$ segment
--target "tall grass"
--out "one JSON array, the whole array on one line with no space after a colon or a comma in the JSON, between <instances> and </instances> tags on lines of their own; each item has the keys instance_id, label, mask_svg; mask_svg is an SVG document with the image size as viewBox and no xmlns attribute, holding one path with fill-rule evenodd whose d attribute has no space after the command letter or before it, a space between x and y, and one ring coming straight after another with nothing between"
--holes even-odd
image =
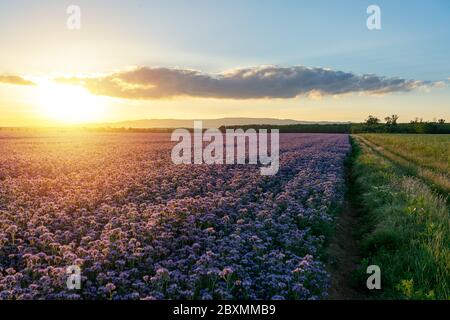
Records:
<instances>
[{"instance_id":1,"label":"tall grass","mask_svg":"<svg viewBox=\"0 0 450 320\"><path fill-rule=\"evenodd\" d=\"M366 140L367 136L358 136L357 139L376 153L392 162L396 164L398 169L404 170L402 173L420 178L426 183L435 191L436 191L448 199L446 200L449 201L448 195L450 192L450 176L447 172L440 171L431 165L419 165L417 160L409 160L414 157L410 156L405 156L400 154L400 152L390 151L390 149L384 145L375 144L370 140Z\"/></svg>"},{"instance_id":2,"label":"tall grass","mask_svg":"<svg viewBox=\"0 0 450 320\"><path fill-rule=\"evenodd\" d=\"M436 170L446 174L450 173L450 135L402 134L364 134L363 137L376 144L381 145L386 149L399 155L410 161L411 161L420 166Z\"/></svg>"},{"instance_id":3,"label":"tall grass","mask_svg":"<svg viewBox=\"0 0 450 320\"><path fill-rule=\"evenodd\" d=\"M367 266L374 264L380 266L382 273L382 291L369 293L382 298L394 299L398 298L411 299L450 299L450 221L449 210L443 197L436 194L422 181L414 177L407 176L395 164L366 146L353 141L354 161L352 176L353 184L352 188L357 202L360 206L362 224L361 231L361 245L363 256L361 277Z\"/></svg>"}]
</instances>

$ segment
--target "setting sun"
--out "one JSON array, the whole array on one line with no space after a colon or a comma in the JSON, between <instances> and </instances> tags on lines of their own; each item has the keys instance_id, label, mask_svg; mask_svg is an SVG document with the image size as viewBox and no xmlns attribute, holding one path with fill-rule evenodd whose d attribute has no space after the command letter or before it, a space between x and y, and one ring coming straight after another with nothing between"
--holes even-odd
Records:
<instances>
[{"instance_id":1,"label":"setting sun","mask_svg":"<svg viewBox=\"0 0 450 320\"><path fill-rule=\"evenodd\" d=\"M56 121L69 124L84 122L96 121L99 120L103 112L103 105L100 97L91 95L87 90L81 87L72 85L60 84L49 81L42 81L37 88L37 103L41 109L44 116Z\"/></svg>"}]
</instances>

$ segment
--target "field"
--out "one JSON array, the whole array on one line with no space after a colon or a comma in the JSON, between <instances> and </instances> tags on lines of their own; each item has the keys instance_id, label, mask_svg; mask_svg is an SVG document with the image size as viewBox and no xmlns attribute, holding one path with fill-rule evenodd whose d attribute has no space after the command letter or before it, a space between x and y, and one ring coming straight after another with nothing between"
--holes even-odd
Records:
<instances>
[{"instance_id":1,"label":"field","mask_svg":"<svg viewBox=\"0 0 450 320\"><path fill-rule=\"evenodd\" d=\"M173 165L170 156L173 144L168 133L96 132L14 132L0 131L0 299L323 299L327 298L450 299L450 243L449 194L450 135L368 134L357 135L284 133L280 134L280 169L276 176L261 176L258 165ZM369 291L365 286L369 264L381 267L382 290ZM68 290L66 268L74 265L81 268L81 290Z\"/></svg>"},{"instance_id":2,"label":"field","mask_svg":"<svg viewBox=\"0 0 450 320\"><path fill-rule=\"evenodd\" d=\"M168 134L148 133L34 133L0 132L0 299L310 299L326 298L330 279L323 262L324 243L334 222L333 208L338 207L344 198L344 161L350 150L348 135L282 134L280 138L280 170L276 176L261 176L257 165L173 165L170 158L170 151L173 145ZM82 271L82 290L68 290L66 286L66 267L78 265Z\"/></svg>"},{"instance_id":3,"label":"field","mask_svg":"<svg viewBox=\"0 0 450 320\"><path fill-rule=\"evenodd\" d=\"M373 147L385 157L391 160L404 169L409 170L410 174L418 176L426 180L429 185L447 194L450 190L450 142L449 135L405 135L373 134L361 135L361 138L365 139L366 143Z\"/></svg>"},{"instance_id":4,"label":"field","mask_svg":"<svg viewBox=\"0 0 450 320\"><path fill-rule=\"evenodd\" d=\"M360 234L364 259L362 264L378 264L383 271L383 292L374 294L386 298L429 299L450 299L450 230L449 191L450 135L412 135L366 134L354 136L354 150L353 185L355 201L361 216Z\"/></svg>"}]
</instances>

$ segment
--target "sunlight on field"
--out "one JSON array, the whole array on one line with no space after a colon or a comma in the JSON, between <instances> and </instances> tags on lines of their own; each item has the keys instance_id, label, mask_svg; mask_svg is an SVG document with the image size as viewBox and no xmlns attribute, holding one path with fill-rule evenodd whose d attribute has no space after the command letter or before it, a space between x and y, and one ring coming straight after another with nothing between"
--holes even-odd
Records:
<instances>
[{"instance_id":1,"label":"sunlight on field","mask_svg":"<svg viewBox=\"0 0 450 320\"><path fill-rule=\"evenodd\" d=\"M333 220L330 204L342 202L344 187L344 160L350 149L347 135L282 134L280 138L280 171L270 179L261 175L257 165L174 165L171 160L172 141L169 134L103 133L4 131L0 132L1 157L0 178L0 266L15 276L4 276L0 271L0 299L188 299L266 299L275 298L298 299L317 299L326 297L329 277L319 254L323 249L326 233ZM67 266L78 265L91 280L82 283L81 291L70 291L63 280Z\"/></svg>"}]
</instances>

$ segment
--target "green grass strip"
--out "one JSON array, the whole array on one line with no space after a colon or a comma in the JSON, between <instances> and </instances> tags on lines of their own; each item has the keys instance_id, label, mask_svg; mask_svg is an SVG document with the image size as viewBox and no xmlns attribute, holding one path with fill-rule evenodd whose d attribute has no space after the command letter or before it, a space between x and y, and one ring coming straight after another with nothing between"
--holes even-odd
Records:
<instances>
[{"instance_id":1,"label":"green grass strip","mask_svg":"<svg viewBox=\"0 0 450 320\"><path fill-rule=\"evenodd\" d=\"M422 180L407 175L393 163L364 144L358 143L353 139L354 154L351 185L354 200L358 204L362 222L360 233L362 254L365 257L361 263L360 280L367 278L365 272L367 265L379 265L382 273L382 291L369 293L375 297L390 299L450 299L450 221L449 210L443 197L435 193Z\"/></svg>"}]
</instances>

